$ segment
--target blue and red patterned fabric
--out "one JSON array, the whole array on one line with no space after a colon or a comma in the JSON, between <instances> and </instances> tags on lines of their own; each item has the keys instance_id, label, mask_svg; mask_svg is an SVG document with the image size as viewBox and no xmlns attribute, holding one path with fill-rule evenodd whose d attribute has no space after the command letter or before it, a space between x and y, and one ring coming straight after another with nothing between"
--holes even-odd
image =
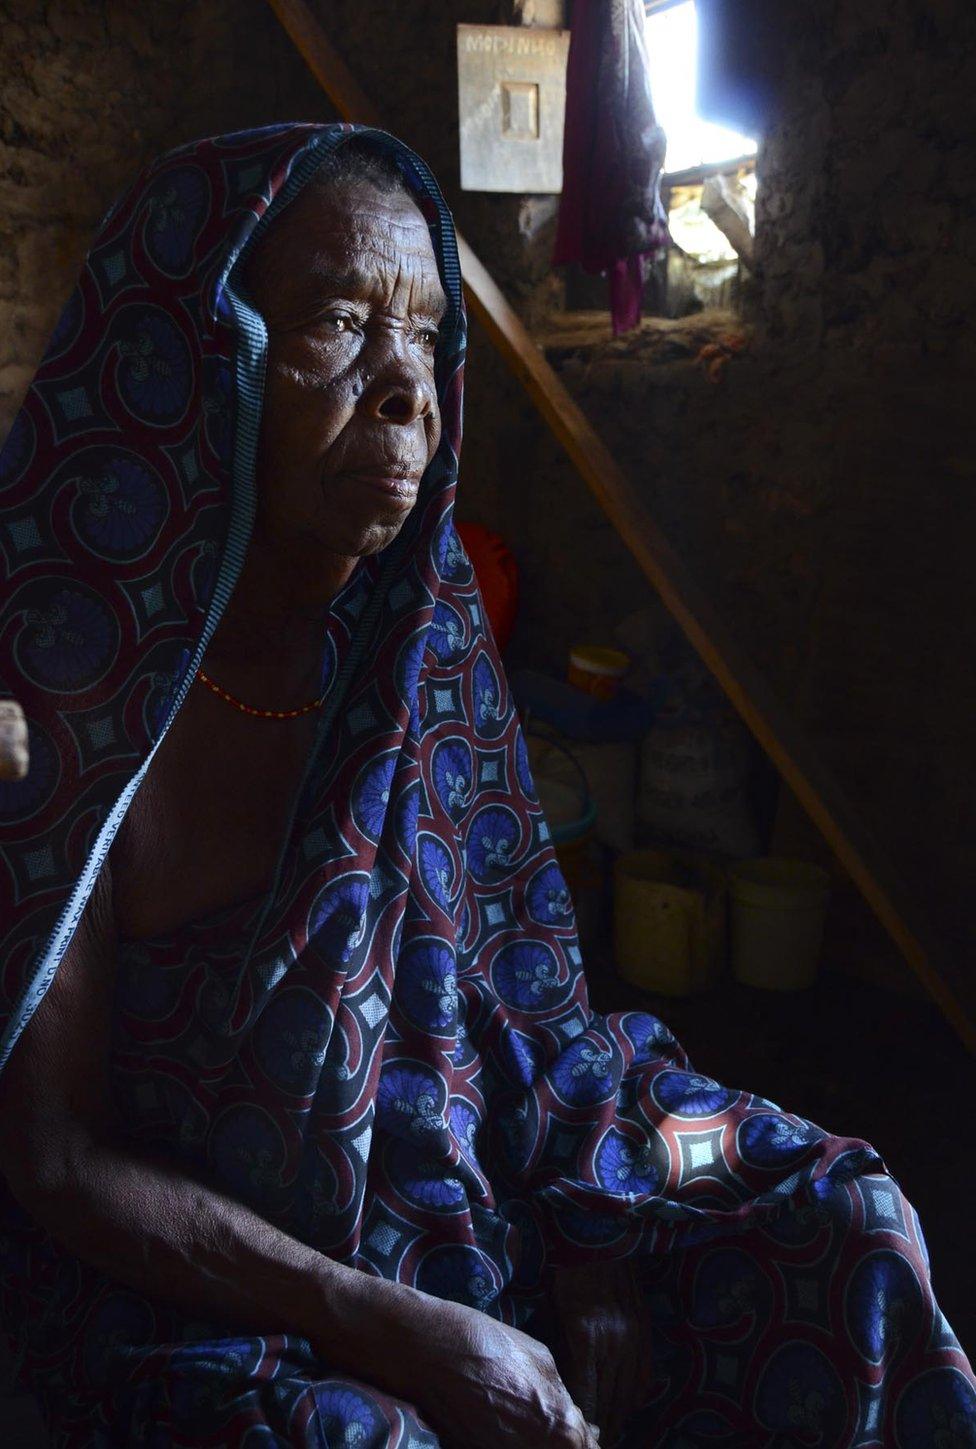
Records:
<instances>
[{"instance_id":1,"label":"blue and red patterned fabric","mask_svg":"<svg viewBox=\"0 0 976 1449\"><path fill-rule=\"evenodd\" d=\"M398 541L360 565L330 606L323 630L324 703L318 741L268 893L168 936L120 944L110 1076L120 1121L134 1149L164 1150L328 1256L532 1329L547 1266L629 1256L651 1307L652 1395L630 1430L631 1445L888 1445L927 1449L972 1437L976 1408L972 1371L933 1298L918 1221L874 1150L695 1073L668 1028L645 1012L598 1016L590 1010L570 900L532 782L524 739L453 514L460 439L464 317L451 217L425 164L383 132L361 132L394 157L425 214L451 304L436 364L445 435ZM240 253L353 128L292 125L199 142L150 165L105 221L2 454L0 685L23 702L31 725L31 770L23 783L2 785L2 1053L7 1058L52 978L129 801L182 702L241 568L251 524L265 331L236 282ZM56 1446L421 1446L439 1442L412 1407L320 1363L300 1336L245 1337L144 1298L66 1253L7 1198L0 1252L0 1304L23 1376L42 1400Z\"/></svg>"}]
</instances>

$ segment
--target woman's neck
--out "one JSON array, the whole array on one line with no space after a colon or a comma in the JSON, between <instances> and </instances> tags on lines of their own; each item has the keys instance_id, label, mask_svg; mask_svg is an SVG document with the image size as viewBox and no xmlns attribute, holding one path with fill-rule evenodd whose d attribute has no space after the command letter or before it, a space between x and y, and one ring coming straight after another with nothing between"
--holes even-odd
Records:
<instances>
[{"instance_id":1,"label":"woman's neck","mask_svg":"<svg viewBox=\"0 0 976 1449\"><path fill-rule=\"evenodd\" d=\"M321 658L323 626L329 603L350 578L358 558L316 551L314 560L302 560L300 551L271 548L257 537L251 542L238 583L209 647L207 657L214 664L242 670L248 674L261 673L282 681L304 678L311 662L317 668Z\"/></svg>"}]
</instances>

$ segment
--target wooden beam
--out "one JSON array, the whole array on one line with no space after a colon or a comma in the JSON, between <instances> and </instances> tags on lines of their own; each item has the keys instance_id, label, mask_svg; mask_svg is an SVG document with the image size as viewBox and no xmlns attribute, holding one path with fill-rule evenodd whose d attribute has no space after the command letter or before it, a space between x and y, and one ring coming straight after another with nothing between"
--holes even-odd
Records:
<instances>
[{"instance_id":1,"label":"wooden beam","mask_svg":"<svg viewBox=\"0 0 976 1449\"><path fill-rule=\"evenodd\" d=\"M744 169L755 170L756 164L756 153L749 153L736 158L719 162L705 163L678 171L663 173L660 179L662 191L666 193L676 188L701 183L710 177L716 175L730 174Z\"/></svg>"},{"instance_id":2,"label":"wooden beam","mask_svg":"<svg viewBox=\"0 0 976 1449\"><path fill-rule=\"evenodd\" d=\"M269 0L269 4L296 47L314 77L342 119L383 128L383 121L327 37L321 25L305 0Z\"/></svg>"},{"instance_id":3,"label":"wooden beam","mask_svg":"<svg viewBox=\"0 0 976 1449\"><path fill-rule=\"evenodd\" d=\"M471 247L457 235L468 306L523 387L686 636L822 834L899 950L969 1048L976 1052L976 1026L942 969L925 927L912 919L904 906L904 894L882 852L789 713L740 648L652 518L647 507L526 330L524 325ZM329 41L305 0L268 0L328 98L344 119L381 126L380 118Z\"/></svg>"}]
</instances>

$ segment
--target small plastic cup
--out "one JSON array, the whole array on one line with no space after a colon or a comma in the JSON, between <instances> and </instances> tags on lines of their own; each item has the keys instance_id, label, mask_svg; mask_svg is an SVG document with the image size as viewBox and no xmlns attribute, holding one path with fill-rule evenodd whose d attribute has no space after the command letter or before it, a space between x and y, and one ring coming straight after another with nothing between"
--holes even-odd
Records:
<instances>
[{"instance_id":1,"label":"small plastic cup","mask_svg":"<svg viewBox=\"0 0 976 1449\"><path fill-rule=\"evenodd\" d=\"M629 656L622 651L607 647L592 645L580 645L571 650L567 677L570 683L585 692L602 700L612 699L616 694L622 679L628 672L631 662Z\"/></svg>"}]
</instances>

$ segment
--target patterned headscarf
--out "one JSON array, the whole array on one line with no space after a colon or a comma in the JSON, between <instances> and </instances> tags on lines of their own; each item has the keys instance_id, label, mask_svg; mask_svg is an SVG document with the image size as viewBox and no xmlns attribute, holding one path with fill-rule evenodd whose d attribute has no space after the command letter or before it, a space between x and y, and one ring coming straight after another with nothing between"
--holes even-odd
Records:
<instances>
[{"instance_id":1,"label":"patterned headscarf","mask_svg":"<svg viewBox=\"0 0 976 1449\"><path fill-rule=\"evenodd\" d=\"M53 977L111 840L156 748L175 717L241 569L254 513L254 459L260 416L266 330L237 287L241 253L355 127L287 124L181 147L146 168L104 221L0 457L2 616L0 634L0 691L18 698L29 716L31 765L26 781L0 785L0 818L5 869L0 876L2 1064ZM449 530L459 441L465 328L453 227L439 190L422 161L382 132L362 132L395 157L428 220L450 306L437 361L445 437L401 541L383 555L383 594L404 578L422 577L438 590L432 538ZM385 608L377 593L371 612Z\"/></svg>"}]
</instances>

